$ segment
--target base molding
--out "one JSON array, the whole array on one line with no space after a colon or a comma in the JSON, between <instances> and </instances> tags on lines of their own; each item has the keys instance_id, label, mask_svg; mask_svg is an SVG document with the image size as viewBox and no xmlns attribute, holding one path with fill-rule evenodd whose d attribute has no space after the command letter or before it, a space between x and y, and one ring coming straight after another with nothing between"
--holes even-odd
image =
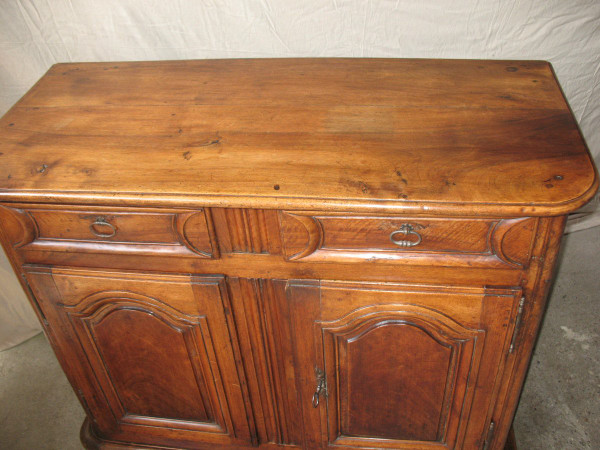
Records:
<instances>
[{"instance_id":1,"label":"base molding","mask_svg":"<svg viewBox=\"0 0 600 450\"><path fill-rule=\"evenodd\" d=\"M81 427L80 434L80 439L84 448L88 450L147 450L151 449L156 450L181 450L182 448L199 449L197 450L205 449L207 450L220 448L225 449L231 449L250 450L258 448L241 445L219 445L212 443L199 443L195 444L191 447L171 447L151 445L145 445L112 441L103 439L96 435L91 421L86 417ZM281 445L270 443L259 445L259 448L284 448L287 450L301 450L301 446L289 445Z\"/></svg>"},{"instance_id":2,"label":"base molding","mask_svg":"<svg viewBox=\"0 0 600 450\"><path fill-rule=\"evenodd\" d=\"M94 431L91 421L86 417L82 425L80 432L80 439L85 449L90 450L124 450L122 449L137 450L152 449L175 450L175 447L151 446L143 446L136 444L128 444L105 440L97 436ZM504 450L517 450L516 441L512 425L505 445ZM300 447L286 445L282 446L275 444L266 444L259 447L275 448L300 449ZM208 448L216 448L212 444ZM235 447L238 448L251 448L249 447Z\"/></svg>"},{"instance_id":3,"label":"base molding","mask_svg":"<svg viewBox=\"0 0 600 450\"><path fill-rule=\"evenodd\" d=\"M142 446L135 444L128 444L105 440L97 436L94 431L93 426L88 417L86 417L82 425L80 432L80 439L84 448L88 450L121 450L126 449L133 450L137 449L141 450L148 449L162 449L166 450L168 449L172 450L174 447L150 446Z\"/></svg>"}]
</instances>

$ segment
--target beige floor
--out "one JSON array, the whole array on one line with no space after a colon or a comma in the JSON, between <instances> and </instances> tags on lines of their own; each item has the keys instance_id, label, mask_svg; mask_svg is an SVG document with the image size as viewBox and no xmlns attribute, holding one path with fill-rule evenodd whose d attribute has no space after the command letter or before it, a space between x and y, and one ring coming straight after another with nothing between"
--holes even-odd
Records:
<instances>
[{"instance_id":1,"label":"beige floor","mask_svg":"<svg viewBox=\"0 0 600 450\"><path fill-rule=\"evenodd\" d=\"M515 422L515 428L520 449L600 449L600 312L600 227L568 235L558 274ZM40 335L12 349L0 353L0 449L55 449L59 450L80 449L78 434L84 414L57 363L44 337Z\"/></svg>"}]
</instances>

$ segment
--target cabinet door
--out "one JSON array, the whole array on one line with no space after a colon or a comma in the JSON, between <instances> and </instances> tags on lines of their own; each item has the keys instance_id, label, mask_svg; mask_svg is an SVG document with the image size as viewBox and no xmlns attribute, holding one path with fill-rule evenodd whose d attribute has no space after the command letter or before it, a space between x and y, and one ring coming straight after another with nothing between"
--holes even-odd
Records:
<instances>
[{"instance_id":1,"label":"cabinet door","mask_svg":"<svg viewBox=\"0 0 600 450\"><path fill-rule=\"evenodd\" d=\"M333 446L408 448L480 448L491 420L491 401L497 393L496 381L501 371L511 336L512 320L518 308L519 290L498 289L417 287L383 283L298 282L288 284L288 295L293 313L296 361L308 447Z\"/></svg>"},{"instance_id":2,"label":"cabinet door","mask_svg":"<svg viewBox=\"0 0 600 450\"><path fill-rule=\"evenodd\" d=\"M106 439L161 445L190 446L197 442L229 443L251 440L236 367L226 311L228 301L222 276L192 276L143 274L62 269L29 269L27 277L48 319L57 351L69 376L93 421L95 432Z\"/></svg>"}]
</instances>

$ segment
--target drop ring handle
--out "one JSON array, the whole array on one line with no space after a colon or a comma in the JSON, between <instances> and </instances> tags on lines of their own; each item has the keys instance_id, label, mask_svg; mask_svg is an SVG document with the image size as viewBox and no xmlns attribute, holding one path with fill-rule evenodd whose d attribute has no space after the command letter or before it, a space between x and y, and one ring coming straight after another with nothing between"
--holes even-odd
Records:
<instances>
[{"instance_id":1,"label":"drop ring handle","mask_svg":"<svg viewBox=\"0 0 600 450\"><path fill-rule=\"evenodd\" d=\"M398 246L403 247L414 247L418 245L422 242L422 237L415 229L413 225L409 224L402 224L400 229L393 231L389 236L392 243ZM395 236L401 234L404 238L408 238L411 234L417 238L415 239L396 239Z\"/></svg>"},{"instance_id":2,"label":"drop ring handle","mask_svg":"<svg viewBox=\"0 0 600 450\"><path fill-rule=\"evenodd\" d=\"M109 238L115 236L117 229L114 225L108 222L105 217L99 215L95 220L89 227L92 233L96 236L102 238ZM106 227L110 228L110 232L107 233L103 233L96 230L96 227Z\"/></svg>"},{"instance_id":3,"label":"drop ring handle","mask_svg":"<svg viewBox=\"0 0 600 450\"><path fill-rule=\"evenodd\" d=\"M320 396L322 395L327 396L327 385L324 371L317 367L315 367L315 373L317 384L315 391L312 397L312 408L318 408L320 401Z\"/></svg>"}]
</instances>

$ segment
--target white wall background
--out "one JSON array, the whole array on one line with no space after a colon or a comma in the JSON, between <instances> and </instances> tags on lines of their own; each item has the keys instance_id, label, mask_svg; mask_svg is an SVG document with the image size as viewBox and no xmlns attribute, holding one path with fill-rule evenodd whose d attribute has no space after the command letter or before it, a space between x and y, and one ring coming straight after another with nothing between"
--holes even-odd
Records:
<instances>
[{"instance_id":1,"label":"white wall background","mask_svg":"<svg viewBox=\"0 0 600 450\"><path fill-rule=\"evenodd\" d=\"M0 115L14 104L53 63L75 61L149 60L172 59L328 56L523 59L543 59L551 61L595 159L600 158L600 0L328 0L156 0L0 0ZM0 258L0 350L31 335L33 322L21 293L4 260ZM576 226L583 227L599 223L600 214L591 214Z\"/></svg>"}]
</instances>

